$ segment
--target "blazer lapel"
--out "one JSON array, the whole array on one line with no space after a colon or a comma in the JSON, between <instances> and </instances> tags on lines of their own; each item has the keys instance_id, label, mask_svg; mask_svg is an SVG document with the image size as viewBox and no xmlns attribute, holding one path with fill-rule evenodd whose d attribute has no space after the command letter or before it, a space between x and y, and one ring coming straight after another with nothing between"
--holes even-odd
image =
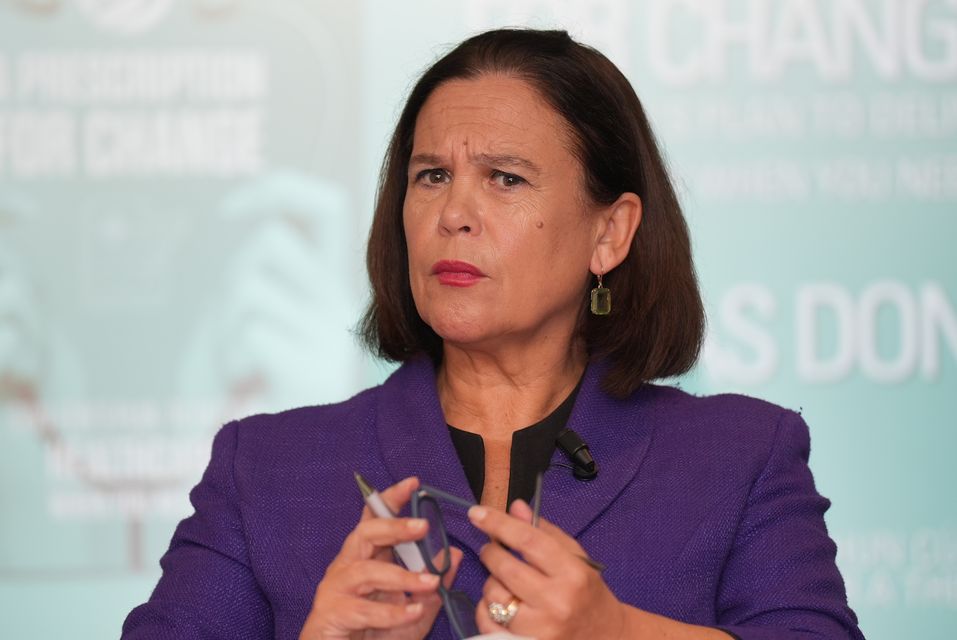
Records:
<instances>
[{"instance_id":1,"label":"blazer lapel","mask_svg":"<svg viewBox=\"0 0 957 640\"><path fill-rule=\"evenodd\" d=\"M403 365L385 383L376 408L376 435L381 449L380 454L389 475L394 483L411 475L418 476L421 482L465 499L472 500L471 490L448 431L447 424L438 399L435 369L427 358L418 358ZM454 505L443 505L443 515L449 536L476 553L488 539L470 524L464 509Z\"/></svg>"},{"instance_id":2,"label":"blazer lapel","mask_svg":"<svg viewBox=\"0 0 957 640\"><path fill-rule=\"evenodd\" d=\"M561 467L555 468L554 463L569 464L561 450L554 453L552 470L544 477L542 496L542 516L576 539L617 497L633 480L651 443L653 431L643 399L649 387L643 387L629 398L618 401L601 391L600 385L607 368L603 363L592 363L588 369L567 426L581 436L598 465L599 473L593 480L581 480L574 478L571 471Z\"/></svg>"}]
</instances>

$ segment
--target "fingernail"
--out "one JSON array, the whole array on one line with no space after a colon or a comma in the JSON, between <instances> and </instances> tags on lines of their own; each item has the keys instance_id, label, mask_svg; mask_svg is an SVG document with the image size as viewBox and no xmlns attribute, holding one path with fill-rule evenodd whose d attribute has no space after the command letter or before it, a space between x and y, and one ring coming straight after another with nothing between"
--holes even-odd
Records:
<instances>
[{"instance_id":1,"label":"fingernail","mask_svg":"<svg viewBox=\"0 0 957 640\"><path fill-rule=\"evenodd\" d=\"M427 573L419 574L419 580L426 584L433 585L437 583L440 578L436 575Z\"/></svg>"},{"instance_id":2,"label":"fingernail","mask_svg":"<svg viewBox=\"0 0 957 640\"><path fill-rule=\"evenodd\" d=\"M469 509L468 514L469 518L473 521L478 522L484 520L488 512L486 508L481 506L474 506Z\"/></svg>"},{"instance_id":3,"label":"fingernail","mask_svg":"<svg viewBox=\"0 0 957 640\"><path fill-rule=\"evenodd\" d=\"M422 603L414 603L406 606L406 611L411 614L417 614L421 612L422 608Z\"/></svg>"},{"instance_id":4,"label":"fingernail","mask_svg":"<svg viewBox=\"0 0 957 640\"><path fill-rule=\"evenodd\" d=\"M407 525L410 530L415 531L420 531L426 528L427 524L426 520L419 518L412 518L407 521Z\"/></svg>"}]
</instances>

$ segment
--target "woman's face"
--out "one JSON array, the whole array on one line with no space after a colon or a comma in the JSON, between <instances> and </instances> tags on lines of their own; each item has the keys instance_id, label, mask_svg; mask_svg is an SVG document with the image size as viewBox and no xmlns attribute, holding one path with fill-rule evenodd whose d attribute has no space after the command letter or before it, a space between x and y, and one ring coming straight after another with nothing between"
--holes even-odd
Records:
<instances>
[{"instance_id":1,"label":"woman's face","mask_svg":"<svg viewBox=\"0 0 957 640\"><path fill-rule=\"evenodd\" d=\"M563 119L524 80L489 74L475 79L450 81L437 88L422 107L416 123L403 215L412 291L419 315L448 343L490 349L509 344L526 345L533 340L570 341L581 308L587 304L586 289L600 221L584 192L582 168L570 151L571 145Z\"/></svg>"}]
</instances>

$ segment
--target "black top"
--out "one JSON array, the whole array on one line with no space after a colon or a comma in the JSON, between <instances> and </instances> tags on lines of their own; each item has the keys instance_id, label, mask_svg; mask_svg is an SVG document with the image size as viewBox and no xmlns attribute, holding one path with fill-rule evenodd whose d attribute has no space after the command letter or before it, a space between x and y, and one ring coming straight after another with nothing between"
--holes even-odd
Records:
<instances>
[{"instance_id":1,"label":"black top","mask_svg":"<svg viewBox=\"0 0 957 640\"><path fill-rule=\"evenodd\" d=\"M513 500L520 498L527 502L531 500L534 490L536 475L548 469L558 434L565 427L581 384L580 380L571 393L553 412L537 423L514 432L510 452L510 471L507 504L511 504ZM465 472L468 482L476 501L480 503L484 484L484 441L480 435L462 430L448 425L451 438Z\"/></svg>"}]
</instances>

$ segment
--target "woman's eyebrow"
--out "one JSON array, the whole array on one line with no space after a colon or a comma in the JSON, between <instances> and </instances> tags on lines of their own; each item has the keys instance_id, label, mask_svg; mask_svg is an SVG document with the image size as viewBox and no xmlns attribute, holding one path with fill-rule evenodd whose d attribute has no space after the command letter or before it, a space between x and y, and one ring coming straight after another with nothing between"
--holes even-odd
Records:
<instances>
[{"instance_id":1,"label":"woman's eyebrow","mask_svg":"<svg viewBox=\"0 0 957 640\"><path fill-rule=\"evenodd\" d=\"M411 156L409 163L411 165L424 165L437 166L443 164L443 159L438 155L430 153L420 153Z\"/></svg>"},{"instance_id":2,"label":"woman's eyebrow","mask_svg":"<svg viewBox=\"0 0 957 640\"><path fill-rule=\"evenodd\" d=\"M473 156L472 161L484 165L498 167L520 167L537 174L541 173L540 167L533 162L520 156L505 154L489 154L481 153Z\"/></svg>"},{"instance_id":3,"label":"woman's eyebrow","mask_svg":"<svg viewBox=\"0 0 957 640\"><path fill-rule=\"evenodd\" d=\"M520 167L536 174L542 174L541 168L535 163L523 157L510 154L498 154L479 153L470 156L470 161L474 164L495 167ZM447 158L433 153L419 153L411 156L409 165L441 166L447 163Z\"/></svg>"}]
</instances>

